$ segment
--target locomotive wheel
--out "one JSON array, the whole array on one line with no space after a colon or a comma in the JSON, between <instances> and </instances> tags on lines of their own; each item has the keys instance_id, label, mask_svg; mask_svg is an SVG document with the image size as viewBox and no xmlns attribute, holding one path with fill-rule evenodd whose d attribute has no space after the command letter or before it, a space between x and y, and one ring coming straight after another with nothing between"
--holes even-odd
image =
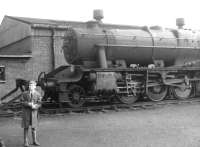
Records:
<instances>
[{"instance_id":1,"label":"locomotive wheel","mask_svg":"<svg viewBox=\"0 0 200 147\"><path fill-rule=\"evenodd\" d=\"M69 101L68 103L70 107L75 108L81 107L85 102L85 97L84 99L85 92L83 88L77 85L72 85L69 89Z\"/></svg>"},{"instance_id":2,"label":"locomotive wheel","mask_svg":"<svg viewBox=\"0 0 200 147\"><path fill-rule=\"evenodd\" d=\"M182 83L181 86L183 87L173 87L172 89L175 97L179 99L185 99L189 98L192 91L191 85L189 88L188 88L185 83Z\"/></svg>"},{"instance_id":3,"label":"locomotive wheel","mask_svg":"<svg viewBox=\"0 0 200 147\"><path fill-rule=\"evenodd\" d=\"M118 96L118 100L122 103L125 104L133 104L138 98L138 96Z\"/></svg>"},{"instance_id":4,"label":"locomotive wheel","mask_svg":"<svg viewBox=\"0 0 200 147\"><path fill-rule=\"evenodd\" d=\"M149 87L148 90L148 91L147 95L150 100L155 101L160 101L164 99L166 97L168 89L167 86L162 85L158 85L158 86Z\"/></svg>"}]
</instances>

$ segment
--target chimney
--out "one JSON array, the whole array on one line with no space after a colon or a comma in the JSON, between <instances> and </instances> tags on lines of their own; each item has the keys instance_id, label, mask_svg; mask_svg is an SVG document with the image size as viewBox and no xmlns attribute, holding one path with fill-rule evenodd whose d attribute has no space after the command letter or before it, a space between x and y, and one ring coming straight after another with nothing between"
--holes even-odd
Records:
<instances>
[{"instance_id":1,"label":"chimney","mask_svg":"<svg viewBox=\"0 0 200 147\"><path fill-rule=\"evenodd\" d=\"M183 27L185 24L184 18L177 18L176 21L176 25L178 28L179 29L183 29Z\"/></svg>"},{"instance_id":2,"label":"chimney","mask_svg":"<svg viewBox=\"0 0 200 147\"><path fill-rule=\"evenodd\" d=\"M103 10L99 9L97 9L93 11L93 18L98 22L103 22L101 21L104 17L103 14Z\"/></svg>"}]
</instances>

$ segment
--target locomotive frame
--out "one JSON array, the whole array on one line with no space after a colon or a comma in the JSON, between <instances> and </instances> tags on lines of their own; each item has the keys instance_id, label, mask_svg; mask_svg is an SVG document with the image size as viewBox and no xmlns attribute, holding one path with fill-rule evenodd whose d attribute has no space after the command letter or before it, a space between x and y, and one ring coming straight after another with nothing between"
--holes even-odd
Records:
<instances>
[{"instance_id":1,"label":"locomotive frame","mask_svg":"<svg viewBox=\"0 0 200 147\"><path fill-rule=\"evenodd\" d=\"M145 67L139 68L120 68L118 69L114 68L105 69L93 68L87 69L80 66L72 66L63 66L56 70L50 73L43 75L43 77L40 76L39 80L45 92L45 99L51 97L62 103L66 102L72 107L81 107L85 102L94 101L109 101L113 102L117 98L121 103L128 104L132 104L137 100L142 97L146 99L147 98L153 101L160 101L167 97L172 96L179 99L185 99L199 95L200 68L188 67L184 67L176 68L178 67L160 68L150 69ZM112 78L118 76L122 76L115 78Z\"/></svg>"}]
</instances>

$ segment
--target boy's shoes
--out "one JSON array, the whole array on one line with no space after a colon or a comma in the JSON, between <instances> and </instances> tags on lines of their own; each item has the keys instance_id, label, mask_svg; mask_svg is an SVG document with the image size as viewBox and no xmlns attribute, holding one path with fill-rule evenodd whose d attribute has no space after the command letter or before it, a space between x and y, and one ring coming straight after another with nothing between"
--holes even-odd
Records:
<instances>
[{"instance_id":1,"label":"boy's shoes","mask_svg":"<svg viewBox=\"0 0 200 147\"><path fill-rule=\"evenodd\" d=\"M29 144L24 144L24 147L29 147Z\"/></svg>"},{"instance_id":2,"label":"boy's shoes","mask_svg":"<svg viewBox=\"0 0 200 147\"><path fill-rule=\"evenodd\" d=\"M33 145L38 146L40 146L39 142L34 142Z\"/></svg>"}]
</instances>

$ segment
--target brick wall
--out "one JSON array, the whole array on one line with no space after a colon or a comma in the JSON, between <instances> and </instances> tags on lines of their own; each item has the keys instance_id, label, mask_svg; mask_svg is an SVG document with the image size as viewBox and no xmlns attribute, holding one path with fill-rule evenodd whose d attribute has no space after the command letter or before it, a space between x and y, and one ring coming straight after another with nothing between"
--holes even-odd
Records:
<instances>
[{"instance_id":1,"label":"brick wall","mask_svg":"<svg viewBox=\"0 0 200 147\"><path fill-rule=\"evenodd\" d=\"M50 41L51 41L49 37L32 37L32 44L31 48L32 52L32 58L25 64L26 72L27 73L26 76L27 79L37 80L37 78L40 72L47 72L51 71L52 67L51 60L52 62L51 56Z\"/></svg>"},{"instance_id":2,"label":"brick wall","mask_svg":"<svg viewBox=\"0 0 200 147\"><path fill-rule=\"evenodd\" d=\"M0 83L0 97L1 97L6 94L12 90L16 87L15 80L15 79L20 78L24 78L26 76L25 71L26 71L25 66L26 62L28 62L28 60L20 59L21 60L17 59L0 59L0 64L5 66L5 76L6 80L5 83ZM17 96L15 95L20 93L18 93L12 96Z\"/></svg>"}]
</instances>

